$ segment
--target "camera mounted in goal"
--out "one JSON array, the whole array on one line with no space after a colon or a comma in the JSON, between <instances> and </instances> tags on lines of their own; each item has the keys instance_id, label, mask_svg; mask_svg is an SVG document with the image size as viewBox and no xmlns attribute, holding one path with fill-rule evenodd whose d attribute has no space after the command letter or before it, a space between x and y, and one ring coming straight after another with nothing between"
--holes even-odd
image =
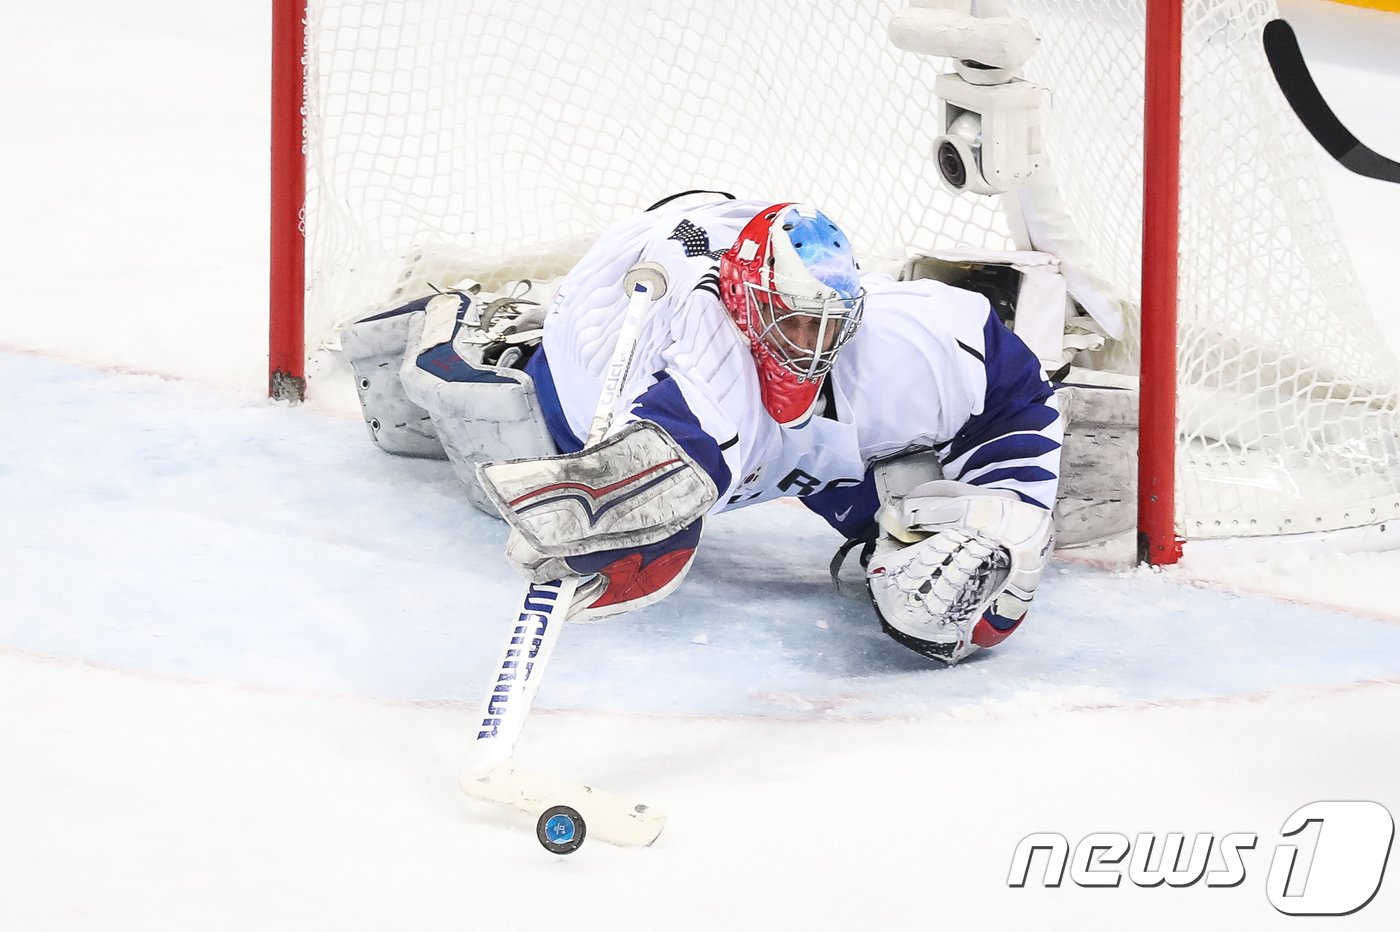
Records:
<instances>
[{"instance_id":1,"label":"camera mounted in goal","mask_svg":"<svg viewBox=\"0 0 1400 932\"><path fill-rule=\"evenodd\" d=\"M934 86L939 102L939 134L933 144L933 157L943 183L955 193L1002 194L1027 181L1042 163L1040 104L1042 88L1015 75L1035 51L1038 41L1029 20L1015 17L979 17L971 14L972 0L926 0L899 13L889 25L890 40L898 47L925 55L949 58L955 71L939 75Z\"/></svg>"}]
</instances>

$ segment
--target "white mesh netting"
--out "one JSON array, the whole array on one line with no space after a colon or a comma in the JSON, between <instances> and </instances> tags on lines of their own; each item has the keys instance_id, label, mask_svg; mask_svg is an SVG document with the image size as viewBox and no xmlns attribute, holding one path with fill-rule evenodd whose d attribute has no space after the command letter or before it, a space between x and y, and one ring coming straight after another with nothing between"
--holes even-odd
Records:
<instances>
[{"instance_id":1,"label":"white mesh netting","mask_svg":"<svg viewBox=\"0 0 1400 932\"><path fill-rule=\"evenodd\" d=\"M933 82L944 63L894 48L885 35L900 0L836 0L807 4L759 0L581 0L558 5L506 0L312 0L308 57L308 338L326 338L339 321L392 301L409 256L420 256L416 275L433 279L435 256L487 282L558 276L601 228L672 193L696 187L817 203L847 228L869 262L936 247L1013 245L995 199L950 195L940 187L929 155L937 127ZM1188 537L1290 533L1358 526L1400 516L1397 367L1364 304L1317 177L1312 147L1274 86L1258 37L1263 24L1277 15L1273 0L1188 2L1184 71L1178 523ZM1136 300L1140 285L1143 0L1020 0L1012 5L1033 21L1042 43L1025 76L1046 87L1045 142L1065 200L1111 281ZM1137 321L1130 319L1126 359L1136 355Z\"/></svg>"}]
</instances>

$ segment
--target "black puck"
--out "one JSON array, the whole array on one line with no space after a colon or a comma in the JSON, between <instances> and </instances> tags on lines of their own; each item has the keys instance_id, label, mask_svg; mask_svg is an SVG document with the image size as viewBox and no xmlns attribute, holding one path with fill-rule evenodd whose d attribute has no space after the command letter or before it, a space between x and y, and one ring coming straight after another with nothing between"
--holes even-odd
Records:
<instances>
[{"instance_id":1,"label":"black puck","mask_svg":"<svg viewBox=\"0 0 1400 932\"><path fill-rule=\"evenodd\" d=\"M586 824L579 812L571 807L560 805L551 808L542 813L537 822L536 831L538 839L543 847L553 853L563 855L571 853L582 845L586 836Z\"/></svg>"}]
</instances>

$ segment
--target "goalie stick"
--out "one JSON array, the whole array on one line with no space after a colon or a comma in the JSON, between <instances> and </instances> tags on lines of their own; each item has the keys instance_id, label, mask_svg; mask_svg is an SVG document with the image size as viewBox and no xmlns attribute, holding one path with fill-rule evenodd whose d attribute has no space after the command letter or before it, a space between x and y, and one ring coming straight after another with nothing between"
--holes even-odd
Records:
<instances>
[{"instance_id":1,"label":"goalie stick","mask_svg":"<svg viewBox=\"0 0 1400 932\"><path fill-rule=\"evenodd\" d=\"M1359 175L1400 184L1400 163L1382 156L1359 141L1335 115L1313 80L1292 28L1285 20L1275 19L1266 24L1263 31L1264 48L1276 81L1291 107L1310 134L1342 166Z\"/></svg>"},{"instance_id":2,"label":"goalie stick","mask_svg":"<svg viewBox=\"0 0 1400 932\"><path fill-rule=\"evenodd\" d=\"M517 769L513 761L514 749L580 580L575 576L531 585L527 591L489 692L461 783L463 790L474 798L510 806L535 815L554 805L567 805L584 814L591 836L619 845L642 846L652 844L664 826L665 816L647 806L586 786ZM601 442L611 422L612 410L631 363L644 316L650 305L665 293L667 285L664 268L649 262L633 266L623 280L630 296L585 445Z\"/></svg>"}]
</instances>

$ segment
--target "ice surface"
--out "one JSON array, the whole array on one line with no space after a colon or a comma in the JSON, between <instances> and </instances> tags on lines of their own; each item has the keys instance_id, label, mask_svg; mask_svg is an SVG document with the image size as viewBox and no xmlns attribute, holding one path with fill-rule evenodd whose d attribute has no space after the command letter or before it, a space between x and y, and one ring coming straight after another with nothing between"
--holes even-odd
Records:
<instances>
[{"instance_id":1,"label":"ice surface","mask_svg":"<svg viewBox=\"0 0 1400 932\"><path fill-rule=\"evenodd\" d=\"M0 496L10 573L0 643L32 652L125 669L317 693L467 704L479 699L513 619L522 587L502 557L505 527L468 505L446 463L384 456L368 442L362 426L219 390L146 376L103 373L42 359L9 355L0 369L0 394L13 402L8 427L26 442L11 449ZM1071 563L1059 565L1037 593L1036 612L1006 647L950 670L907 651L880 632L869 605L842 599L831 586L825 565L841 538L799 505L778 501L712 519L693 572L679 592L655 607L605 622L567 627L539 708L644 713L877 717L910 716L1032 695L1054 704L1242 695L1293 685L1327 685L1400 675L1400 627L1296 604L1276 603L1187 586L1151 570L1111 573Z\"/></svg>"}]
</instances>

